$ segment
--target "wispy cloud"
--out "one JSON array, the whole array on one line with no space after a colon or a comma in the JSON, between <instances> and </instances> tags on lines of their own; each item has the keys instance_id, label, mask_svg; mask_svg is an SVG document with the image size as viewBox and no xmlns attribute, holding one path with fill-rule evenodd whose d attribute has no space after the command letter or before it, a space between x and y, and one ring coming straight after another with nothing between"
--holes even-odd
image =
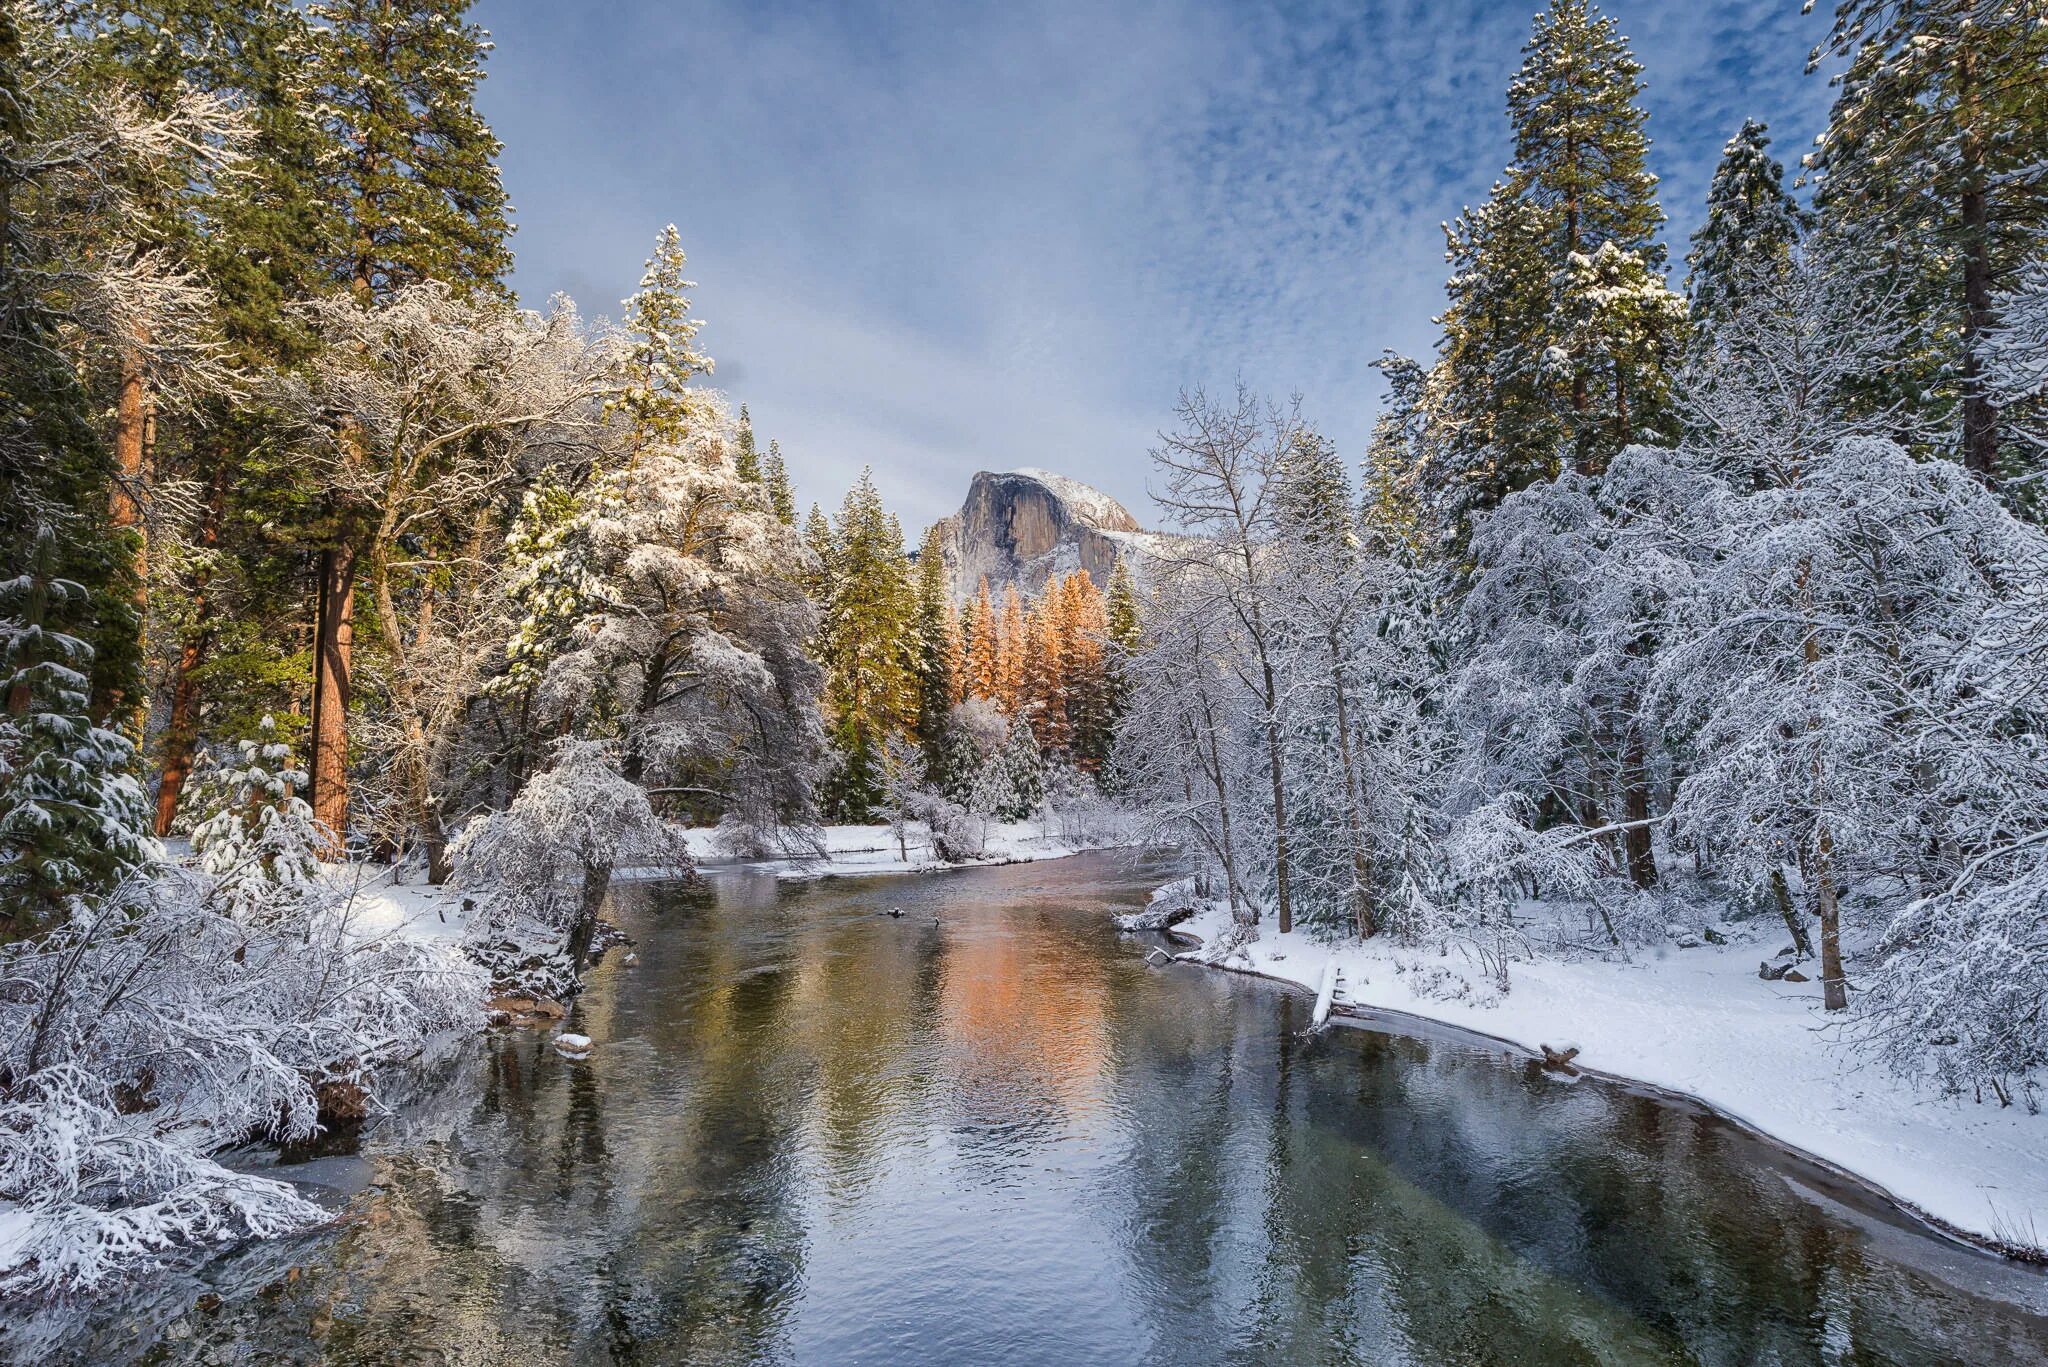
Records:
<instances>
[{"instance_id":1,"label":"wispy cloud","mask_svg":"<svg viewBox=\"0 0 2048 1367\"><path fill-rule=\"evenodd\" d=\"M609 311L631 287L656 229L673 219L683 230L720 382L749 403L761 433L782 439L806 496L832 502L862 464L872 464L911 528L954 507L974 469L1054 466L1142 504L1148 439L1183 383L1246 380L1277 393L1300 390L1312 415L1356 453L1381 394L1371 363L1383 347L1427 351L1442 295L1441 222L1484 194L1509 154L1503 97L1535 3L1303 0L1278 6L1164 0L1114 7L1060 0L983 7L952 4L617 3L583 5L485 0L478 13L499 42L482 100L500 133L520 222L518 287L531 298L567 289L591 312ZM1651 127L1678 256L1722 142L1745 115L1770 118L1789 161L1821 123L1828 92L1800 69L1821 21L1801 19L1795 0L1631 0L1611 5L1648 68Z\"/></svg>"}]
</instances>

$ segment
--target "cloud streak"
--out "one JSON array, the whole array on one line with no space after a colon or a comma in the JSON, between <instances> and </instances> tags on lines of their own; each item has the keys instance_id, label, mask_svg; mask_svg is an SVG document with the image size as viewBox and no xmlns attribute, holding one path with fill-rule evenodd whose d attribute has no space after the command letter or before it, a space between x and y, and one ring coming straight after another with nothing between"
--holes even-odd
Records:
<instances>
[{"instance_id":1,"label":"cloud streak","mask_svg":"<svg viewBox=\"0 0 2048 1367\"><path fill-rule=\"evenodd\" d=\"M681 226L719 378L790 455L803 497L829 503L869 463L911 529L955 507L973 470L1039 464L1091 481L1142 509L1147 445L1182 384L1247 381L1281 395L1294 390L1348 453L1360 451L1382 391L1370 364L1383 349L1428 350L1444 272L1439 224L1484 195L1509 155L1503 101L1535 1L1314 0L1270 6L1163 0L1114 7L1050 0L986 7L951 4L619 3L581 5L485 0L477 12L499 43L481 101L507 145L505 170L519 214L517 287L530 299L566 289L590 312L612 311L665 221ZM1648 106L1677 258L1722 143L1747 114L1769 118L1790 161L1821 123L1828 91L1800 69L1821 24L1788 0L1610 3L1648 69Z\"/></svg>"}]
</instances>

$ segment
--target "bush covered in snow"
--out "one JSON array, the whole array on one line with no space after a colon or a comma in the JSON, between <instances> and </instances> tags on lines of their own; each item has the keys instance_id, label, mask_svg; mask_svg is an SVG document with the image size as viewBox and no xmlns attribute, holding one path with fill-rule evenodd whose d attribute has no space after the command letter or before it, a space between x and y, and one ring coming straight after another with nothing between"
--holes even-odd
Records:
<instances>
[{"instance_id":1,"label":"bush covered in snow","mask_svg":"<svg viewBox=\"0 0 2048 1367\"><path fill-rule=\"evenodd\" d=\"M250 899L200 871L159 866L139 871L106 898L76 904L72 915L40 936L0 945L0 1193L10 1216L0 1241L0 1293L45 1294L89 1290L189 1246L300 1229L327 1216L283 1182L228 1170L208 1156L217 1148L253 1137L300 1140L316 1132L322 1084L344 1084L373 1102L386 1076L443 1032L480 1020L481 975L455 957L404 939L368 936L355 924L349 899L322 890L265 901L260 916L238 915Z\"/></svg>"},{"instance_id":2,"label":"bush covered in snow","mask_svg":"<svg viewBox=\"0 0 2048 1367\"><path fill-rule=\"evenodd\" d=\"M557 746L552 767L530 780L507 810L482 817L465 830L455 849L455 880L475 907L465 932L470 953L492 970L500 987L530 989L555 997L570 989L589 952L614 871L626 865L657 869L672 877L690 878L694 868L681 832L655 814L645 789L620 775L610 747L602 742L570 739Z\"/></svg>"}]
</instances>

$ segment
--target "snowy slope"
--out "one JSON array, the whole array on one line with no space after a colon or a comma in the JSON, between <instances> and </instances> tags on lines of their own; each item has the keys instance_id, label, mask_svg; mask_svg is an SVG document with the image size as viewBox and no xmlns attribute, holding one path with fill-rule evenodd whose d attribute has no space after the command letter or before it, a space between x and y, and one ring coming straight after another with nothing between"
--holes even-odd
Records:
<instances>
[{"instance_id":1,"label":"snowy slope","mask_svg":"<svg viewBox=\"0 0 2048 1367\"><path fill-rule=\"evenodd\" d=\"M1937 1223L1992 1244L2048 1255L2048 1116L1918 1092L1840 1044L1821 1007L1819 983L1791 984L1759 980L1756 968L1777 946L1760 941L1664 951L1635 963L1546 959L1513 965L1510 992L1496 998L1467 963L1380 945L1339 947L1338 1009L1350 1015L1389 1010L1463 1027L1536 1051L1578 1045L1580 1067L1678 1092L1880 1188ZM1299 932L1280 937L1269 929L1230 964L1316 990L1331 950ZM1227 914L1211 909L1180 927L1207 942L1227 929ZM1446 1000L1461 979L1475 984L1469 998Z\"/></svg>"}]
</instances>

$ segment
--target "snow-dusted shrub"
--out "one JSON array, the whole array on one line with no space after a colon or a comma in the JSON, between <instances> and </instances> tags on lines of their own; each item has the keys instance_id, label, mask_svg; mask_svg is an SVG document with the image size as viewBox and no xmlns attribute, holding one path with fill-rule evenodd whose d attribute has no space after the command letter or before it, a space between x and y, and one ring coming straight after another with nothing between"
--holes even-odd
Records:
<instances>
[{"instance_id":1,"label":"snow-dusted shrub","mask_svg":"<svg viewBox=\"0 0 2048 1367\"><path fill-rule=\"evenodd\" d=\"M367 934L342 896L312 897L284 903L260 922L243 921L204 872L161 867L145 871L41 935L0 946L0 1080L0 1194L16 1216L0 1254L0 1295L81 1292L150 1265L181 1247L300 1229L326 1216L284 1183L227 1170L207 1157L214 1149L255 1136L302 1140L316 1131L321 1083L352 1083L372 1105L385 1080L429 1042L480 1019L481 975L458 958L403 939Z\"/></svg>"},{"instance_id":2,"label":"snow-dusted shrub","mask_svg":"<svg viewBox=\"0 0 2048 1367\"><path fill-rule=\"evenodd\" d=\"M1128 817L1116 803L1104 797L1094 778L1069 763L1048 763L1044 776L1045 793L1039 813L1047 834L1077 848L1122 843Z\"/></svg>"},{"instance_id":3,"label":"snow-dusted shrub","mask_svg":"<svg viewBox=\"0 0 2048 1367\"><path fill-rule=\"evenodd\" d=\"M944 776L944 794L951 802L964 806L969 803L975 781L989 761L1003 746L1009 735L1009 721L991 699L972 697L948 709L944 729L942 762L934 767Z\"/></svg>"},{"instance_id":4,"label":"snow-dusted shrub","mask_svg":"<svg viewBox=\"0 0 2048 1367\"><path fill-rule=\"evenodd\" d=\"M914 809L916 818L924 823L929 833L933 852L940 859L950 862L966 862L983 858L986 853L988 822L985 817L941 795L920 794Z\"/></svg>"},{"instance_id":5,"label":"snow-dusted shrub","mask_svg":"<svg viewBox=\"0 0 2048 1367\"><path fill-rule=\"evenodd\" d=\"M1876 967L1862 982L1863 1000L1857 1031L1895 1071L1909 1077L1930 1073L1946 1091L1961 1093L1986 1084L2005 1101L2017 1090L2033 1109L2035 1078L2048 1064L2048 845L2037 835L2029 845L1980 862L1942 893L1910 903L1893 916L1874 952Z\"/></svg>"},{"instance_id":6,"label":"snow-dusted shrub","mask_svg":"<svg viewBox=\"0 0 2048 1367\"><path fill-rule=\"evenodd\" d=\"M559 744L552 767L530 780L507 810L484 817L466 828L455 849L455 880L475 904L465 939L478 961L502 968L508 955L565 953L571 974L581 971L614 870L626 866L652 868L672 877L690 878L694 866L681 832L654 813L646 790L619 774L609 748L602 742L570 739ZM500 980L503 986L541 986L537 984Z\"/></svg>"},{"instance_id":7,"label":"snow-dusted shrub","mask_svg":"<svg viewBox=\"0 0 2048 1367\"><path fill-rule=\"evenodd\" d=\"M332 840L298 792L308 787L307 775L295 765L289 745L276 738L273 718L263 717L260 737L239 742L236 760L211 765L201 773L190 792L190 803L199 816L190 837L202 871L214 878L214 895L237 918L248 919L274 913L280 902L296 902L320 891L320 853Z\"/></svg>"},{"instance_id":8,"label":"snow-dusted shrub","mask_svg":"<svg viewBox=\"0 0 2048 1367\"><path fill-rule=\"evenodd\" d=\"M999 744L982 751L983 736L975 735L975 748L984 755L977 767L963 773L965 789L962 803L976 814L1003 822L1024 821L1036 812L1045 792L1045 773L1043 760L1029 725L1021 718L1009 722Z\"/></svg>"}]
</instances>

